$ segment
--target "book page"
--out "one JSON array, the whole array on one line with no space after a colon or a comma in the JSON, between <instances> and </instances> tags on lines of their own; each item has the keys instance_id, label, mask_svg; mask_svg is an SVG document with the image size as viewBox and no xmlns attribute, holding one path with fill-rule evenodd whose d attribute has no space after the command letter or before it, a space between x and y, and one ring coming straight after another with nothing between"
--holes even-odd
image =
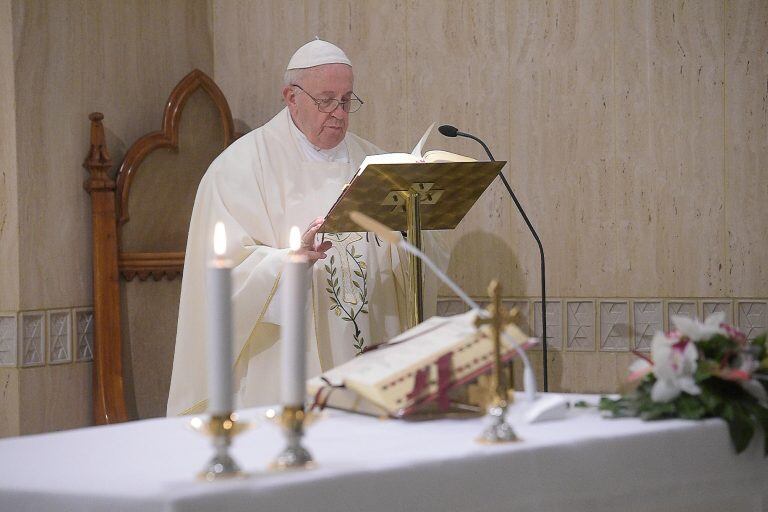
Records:
<instances>
[{"instance_id":1,"label":"book page","mask_svg":"<svg viewBox=\"0 0 768 512\"><path fill-rule=\"evenodd\" d=\"M429 163L454 162L475 162L475 159L465 156L441 150L431 150L424 154L423 161Z\"/></svg>"},{"instance_id":2,"label":"book page","mask_svg":"<svg viewBox=\"0 0 768 512\"><path fill-rule=\"evenodd\" d=\"M393 164L412 163L416 163L418 160L413 157L413 155L405 153L388 153L384 154L381 154L366 156L356 174L356 177L360 175L368 165L377 164Z\"/></svg>"},{"instance_id":3,"label":"book page","mask_svg":"<svg viewBox=\"0 0 768 512\"><path fill-rule=\"evenodd\" d=\"M431 132L436 122L433 122L427 129L426 131L412 151L411 155L416 158L416 161L423 161L422 151L423 147Z\"/></svg>"}]
</instances>

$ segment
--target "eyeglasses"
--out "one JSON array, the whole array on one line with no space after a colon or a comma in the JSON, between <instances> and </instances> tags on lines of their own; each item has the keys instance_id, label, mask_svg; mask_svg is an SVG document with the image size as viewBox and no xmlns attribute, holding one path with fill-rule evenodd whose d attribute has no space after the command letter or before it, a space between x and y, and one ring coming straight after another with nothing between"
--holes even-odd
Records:
<instances>
[{"instance_id":1,"label":"eyeglasses","mask_svg":"<svg viewBox=\"0 0 768 512\"><path fill-rule=\"evenodd\" d=\"M352 98L341 101L334 98L328 98L318 99L314 97L297 84L290 84L290 85L298 88L308 96L316 105L319 111L323 113L332 113L340 106L345 113L353 113L360 109L364 102L352 92Z\"/></svg>"}]
</instances>

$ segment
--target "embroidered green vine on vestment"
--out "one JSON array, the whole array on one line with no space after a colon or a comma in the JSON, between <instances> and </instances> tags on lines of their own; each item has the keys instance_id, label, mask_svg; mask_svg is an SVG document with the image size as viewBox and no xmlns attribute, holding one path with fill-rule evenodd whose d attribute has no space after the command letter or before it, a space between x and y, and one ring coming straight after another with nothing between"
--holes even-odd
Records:
<instances>
[{"instance_id":1,"label":"embroidered green vine on vestment","mask_svg":"<svg viewBox=\"0 0 768 512\"><path fill-rule=\"evenodd\" d=\"M332 240L337 248L344 253L346 262L337 262L335 255L331 255L329 263L324 266L327 273L327 291L332 304L330 308L338 317L347 322L351 322L354 328L353 337L353 345L357 353L361 353L365 347L366 341L358 323L359 314L368 314L368 307L367 266L362 254L358 253L353 243L341 244L350 236L347 234L325 235ZM340 275L338 263L347 268L347 276Z\"/></svg>"}]
</instances>

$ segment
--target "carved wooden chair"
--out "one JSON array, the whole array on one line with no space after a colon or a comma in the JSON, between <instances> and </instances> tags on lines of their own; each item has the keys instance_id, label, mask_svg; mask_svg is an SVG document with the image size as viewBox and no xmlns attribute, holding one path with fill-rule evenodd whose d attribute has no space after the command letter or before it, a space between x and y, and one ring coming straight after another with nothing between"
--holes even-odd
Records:
<instances>
[{"instance_id":1,"label":"carved wooden chair","mask_svg":"<svg viewBox=\"0 0 768 512\"><path fill-rule=\"evenodd\" d=\"M165 415L174 349L181 281L187 234L194 200L199 182L212 160L237 138L230 109L224 95L211 78L199 70L194 70L181 80L171 93L164 110L162 128L138 139L127 151L114 179L110 174L113 164L107 148L102 113L91 113L91 148L83 165L91 175L83 185L91 197L93 226L94 374L94 423L101 424Z\"/></svg>"}]
</instances>

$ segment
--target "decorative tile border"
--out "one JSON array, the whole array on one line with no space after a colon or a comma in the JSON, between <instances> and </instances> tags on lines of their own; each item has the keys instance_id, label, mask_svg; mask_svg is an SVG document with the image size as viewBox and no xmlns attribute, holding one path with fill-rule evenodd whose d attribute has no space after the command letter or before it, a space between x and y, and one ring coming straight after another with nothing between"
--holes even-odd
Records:
<instances>
[{"instance_id":1,"label":"decorative tile border","mask_svg":"<svg viewBox=\"0 0 768 512\"><path fill-rule=\"evenodd\" d=\"M93 361L93 307L42 310L0 312L0 367L17 367L22 368L75 363Z\"/></svg>"},{"instance_id":2,"label":"decorative tile border","mask_svg":"<svg viewBox=\"0 0 768 512\"><path fill-rule=\"evenodd\" d=\"M75 329L75 357L77 362L85 362L93 360L93 331L94 327L93 322L93 312L92 308L77 308L73 310L73 314Z\"/></svg>"},{"instance_id":3,"label":"decorative tile border","mask_svg":"<svg viewBox=\"0 0 768 512\"><path fill-rule=\"evenodd\" d=\"M30 311L20 313L19 317L20 329L20 339L21 349L20 351L21 367L43 366L45 363L45 322L46 316L44 311Z\"/></svg>"},{"instance_id":4,"label":"decorative tile border","mask_svg":"<svg viewBox=\"0 0 768 512\"><path fill-rule=\"evenodd\" d=\"M605 351L628 351L630 348L630 318L629 301L606 300L600 302L600 350Z\"/></svg>"},{"instance_id":5,"label":"decorative tile border","mask_svg":"<svg viewBox=\"0 0 768 512\"><path fill-rule=\"evenodd\" d=\"M768 303L764 301L758 301L746 300L737 302L737 321L739 329L745 333L748 339L753 339L764 332L768 329Z\"/></svg>"},{"instance_id":6,"label":"decorative tile border","mask_svg":"<svg viewBox=\"0 0 768 512\"><path fill-rule=\"evenodd\" d=\"M702 318L705 320L714 313L725 312L725 323L733 325L733 309L732 302L730 301L702 300Z\"/></svg>"},{"instance_id":7,"label":"decorative tile border","mask_svg":"<svg viewBox=\"0 0 768 512\"><path fill-rule=\"evenodd\" d=\"M662 301L644 300L636 300L632 302L633 306L633 324L634 350L646 352L650 351L651 341L655 333L663 330L664 320Z\"/></svg>"},{"instance_id":8,"label":"decorative tile border","mask_svg":"<svg viewBox=\"0 0 768 512\"><path fill-rule=\"evenodd\" d=\"M549 350L563 350L563 339L566 351L599 351L610 352L634 350L642 352L650 351L651 341L656 332L670 329L670 317L676 315L704 318L721 311L726 313L726 321L742 331L751 339L768 330L768 299L708 298L630 298L626 299L600 298L552 298L547 300ZM534 298L508 298L503 301L508 308L517 307L521 314L518 324L525 332L541 338L541 301ZM467 310L466 306L457 298L445 297L438 300L438 314L447 315L462 313ZM485 305L488 299L484 297L477 302ZM533 313L533 329L529 320Z\"/></svg>"},{"instance_id":9,"label":"decorative tile border","mask_svg":"<svg viewBox=\"0 0 768 512\"><path fill-rule=\"evenodd\" d=\"M57 310L47 311L48 364L59 364L72 362L72 316L70 310L66 309L62 310Z\"/></svg>"},{"instance_id":10,"label":"decorative tile border","mask_svg":"<svg viewBox=\"0 0 768 512\"><path fill-rule=\"evenodd\" d=\"M672 325L671 320L673 316L684 316L692 318L700 318L696 301L690 300L681 300L673 299L666 301L666 309L667 313L666 324L666 330L671 330Z\"/></svg>"},{"instance_id":11,"label":"decorative tile border","mask_svg":"<svg viewBox=\"0 0 768 512\"><path fill-rule=\"evenodd\" d=\"M566 339L566 348L570 351L595 351L596 332L595 321L595 303L592 301L579 301L566 301L566 312L567 316L566 329L567 334Z\"/></svg>"},{"instance_id":12,"label":"decorative tile border","mask_svg":"<svg viewBox=\"0 0 768 512\"><path fill-rule=\"evenodd\" d=\"M563 343L562 306L560 300L556 299L552 300L548 299L546 308L547 322L547 350L561 350ZM542 322L541 320L542 306L540 299L533 302L534 320L534 337L542 338ZM540 349L542 344L538 344L535 348Z\"/></svg>"},{"instance_id":13,"label":"decorative tile border","mask_svg":"<svg viewBox=\"0 0 768 512\"><path fill-rule=\"evenodd\" d=\"M0 367L13 367L17 366L18 340L18 325L16 313L0 313Z\"/></svg>"}]
</instances>

